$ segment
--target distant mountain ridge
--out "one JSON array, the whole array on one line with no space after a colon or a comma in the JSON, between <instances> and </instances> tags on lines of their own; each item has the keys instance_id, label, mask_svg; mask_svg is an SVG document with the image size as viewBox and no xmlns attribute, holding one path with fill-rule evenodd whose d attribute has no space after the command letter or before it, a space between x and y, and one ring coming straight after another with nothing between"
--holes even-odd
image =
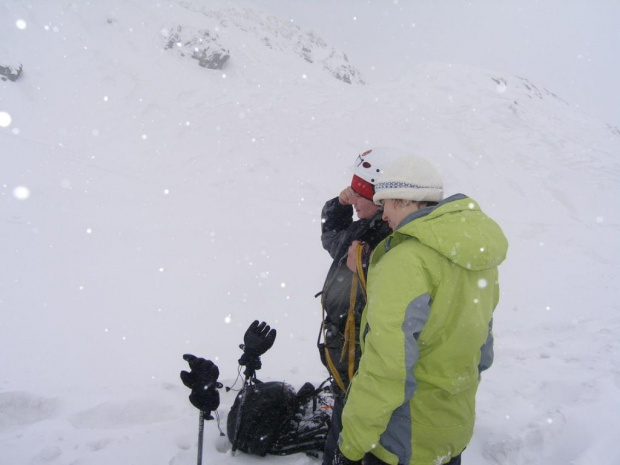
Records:
<instances>
[{"instance_id":1,"label":"distant mountain ridge","mask_svg":"<svg viewBox=\"0 0 620 465\"><path fill-rule=\"evenodd\" d=\"M256 55L248 56L247 42L252 42L255 48L265 48L279 51L305 61L318 67L324 72L339 80L349 84L365 84L361 72L349 62L347 55L329 46L321 37L310 31L304 31L297 26L274 16L248 8L216 10L198 6L191 1L183 1L178 4L187 10L207 17L210 25L208 29L189 28L185 25L175 25L168 34L166 48L172 49L181 55L197 59L202 67L214 69L224 69L229 59L233 61L238 60L245 55L245 59L257 59ZM233 34L240 36L244 42L239 44ZM262 64L268 66L268 61Z\"/></svg>"}]
</instances>

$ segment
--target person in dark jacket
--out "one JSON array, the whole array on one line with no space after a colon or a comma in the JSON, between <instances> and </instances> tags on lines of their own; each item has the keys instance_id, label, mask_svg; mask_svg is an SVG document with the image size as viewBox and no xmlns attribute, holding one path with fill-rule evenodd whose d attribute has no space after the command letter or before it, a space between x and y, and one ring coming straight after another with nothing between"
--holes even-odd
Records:
<instances>
[{"instance_id":1,"label":"person in dark jacket","mask_svg":"<svg viewBox=\"0 0 620 465\"><path fill-rule=\"evenodd\" d=\"M323 464L331 463L341 429L341 418L345 394L351 379L357 368L360 355L359 342L359 328L361 315L365 305L365 276L372 249L392 231L389 226L382 218L382 211L372 200L374 193L374 185L381 175L382 167L387 165L394 159L402 156L402 152L389 148L376 148L360 154L357 158L351 185L346 187L339 196L326 202L322 211L322 231L321 240L324 249L328 251L333 260L322 290L323 321L321 336L323 340L319 347L322 362L328 369L332 378L331 388L335 398L330 429L324 450ZM351 247L356 250L355 272L347 268L347 256ZM354 210L358 219L353 219Z\"/></svg>"}]
</instances>

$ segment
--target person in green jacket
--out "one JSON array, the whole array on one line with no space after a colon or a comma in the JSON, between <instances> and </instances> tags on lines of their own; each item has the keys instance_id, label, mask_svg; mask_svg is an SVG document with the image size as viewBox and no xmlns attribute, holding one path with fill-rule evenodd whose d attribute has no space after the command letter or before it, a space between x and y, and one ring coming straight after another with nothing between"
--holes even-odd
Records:
<instances>
[{"instance_id":1,"label":"person in green jacket","mask_svg":"<svg viewBox=\"0 0 620 465\"><path fill-rule=\"evenodd\" d=\"M508 246L507 240L497 223L487 216L473 199L459 193L443 200L443 184L435 168L425 159L412 156L395 160L385 171L375 187L374 203L383 206L383 217L394 231L375 248L371 257L367 280L367 304L363 312L360 329L361 358L358 369L350 385L343 413L339 447L332 463L336 465L361 463L364 458L364 464L457 465L461 463L461 454L472 438L475 418L475 397L481 374L493 361L492 314L499 301L498 267L505 259Z\"/></svg>"}]
</instances>

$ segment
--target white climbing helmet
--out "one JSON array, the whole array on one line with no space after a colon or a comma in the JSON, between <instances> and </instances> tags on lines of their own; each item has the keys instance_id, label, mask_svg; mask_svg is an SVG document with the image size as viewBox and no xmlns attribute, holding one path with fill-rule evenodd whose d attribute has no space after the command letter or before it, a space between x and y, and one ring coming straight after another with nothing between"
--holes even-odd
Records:
<instances>
[{"instance_id":1,"label":"white climbing helmet","mask_svg":"<svg viewBox=\"0 0 620 465\"><path fill-rule=\"evenodd\" d=\"M387 147L377 147L359 154L353 168L354 173L351 185L354 191L371 201L375 192L374 186L381 176L384 170L394 161L399 158L407 157L407 153L398 149Z\"/></svg>"}]
</instances>

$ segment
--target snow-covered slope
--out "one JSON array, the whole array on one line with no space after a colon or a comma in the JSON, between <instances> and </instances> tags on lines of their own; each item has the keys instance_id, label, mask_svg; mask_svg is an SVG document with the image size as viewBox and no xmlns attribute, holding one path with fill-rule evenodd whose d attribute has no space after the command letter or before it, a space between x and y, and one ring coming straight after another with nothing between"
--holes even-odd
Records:
<instances>
[{"instance_id":1,"label":"snow-covered slope","mask_svg":"<svg viewBox=\"0 0 620 465\"><path fill-rule=\"evenodd\" d=\"M221 8L205 2L74 2L55 0L29 7L21 2L5 2L0 17L0 52L10 66L24 65L18 81L0 81L0 225L3 267L0 276L0 447L5 463L191 463L195 462L196 414L178 377L185 351L215 359L225 385L234 383L240 338L251 320L264 319L279 329L277 344L263 359L262 379L284 379L297 386L326 377L314 346L321 316L316 298L330 261L320 245L320 208L350 180L349 168L358 152L379 144L399 147L430 158L444 174L447 193L466 192L503 226L512 246L501 272L502 297L496 318L496 362L480 386L478 429L464 459L476 464L620 463L620 457L610 445L618 432L614 421L620 410L619 320L617 292L620 130L582 116L560 98L524 78L493 71L436 63L422 64L392 82L379 85L351 85L333 77L341 65L357 76L354 64L315 35L258 10ZM206 30L230 56L220 71L202 67L187 53L178 53L193 38L204 38ZM219 435L211 422L206 431L206 463L253 463L255 458L218 453L213 446ZM296 456L276 459L282 463L313 464L315 459ZM176 39L181 45L165 49L177 27L189 35ZM234 397L223 392L221 411L224 417Z\"/></svg>"},{"instance_id":2,"label":"snow-covered slope","mask_svg":"<svg viewBox=\"0 0 620 465\"><path fill-rule=\"evenodd\" d=\"M185 35L185 41L181 36L167 30L161 32L167 37L170 45L184 56L190 55L197 59L205 55L209 56L212 48L217 53L218 48L226 50L227 54L232 50L231 66L235 63L246 75L254 73L254 65L264 68L277 63L271 73L276 74L287 68L296 68L292 63L299 59L315 65L313 71L321 70L334 77L347 83L364 84L359 71L349 64L347 56L331 47L322 39L310 31L303 31L297 26L276 17L248 8L217 10L204 6L198 7L193 1L179 3L189 11L197 13L194 17L197 25L204 27L206 21L210 25L208 30L187 31L185 26L177 26L176 30ZM284 68L278 62L284 57L293 58L291 65ZM206 43L208 47L204 55L200 47ZM214 66L216 70L224 67ZM276 52L271 55L270 50Z\"/></svg>"}]
</instances>

